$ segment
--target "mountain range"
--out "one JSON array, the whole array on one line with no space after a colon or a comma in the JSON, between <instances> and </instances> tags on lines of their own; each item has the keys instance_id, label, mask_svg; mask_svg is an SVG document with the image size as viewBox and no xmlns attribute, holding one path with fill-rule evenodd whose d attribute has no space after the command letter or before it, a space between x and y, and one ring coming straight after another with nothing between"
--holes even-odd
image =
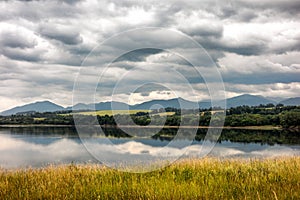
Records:
<instances>
[{"instance_id":1,"label":"mountain range","mask_svg":"<svg viewBox=\"0 0 300 200\"><path fill-rule=\"evenodd\" d=\"M40 101L38 102L32 103L21 106L18 106L8 110L1 112L0 114L5 116L19 113L24 112L32 111L41 112L52 112L62 110L66 109L65 108L61 106L56 104L49 101Z\"/></svg>"},{"instance_id":2,"label":"mountain range","mask_svg":"<svg viewBox=\"0 0 300 200\"><path fill-rule=\"evenodd\" d=\"M119 110L124 110L128 109L135 110L141 110L156 109L164 107L169 107L186 109L201 108L207 108L211 107L211 103L208 101L198 102L194 102L186 100L182 98L174 98L176 99L162 100L153 100L134 105L129 105L125 103L113 101L114 102L102 102L94 104L87 104L81 103L77 104L72 107L67 107L65 108L49 101L43 101L27 104L22 106L18 106L8 110L1 112L0 114L5 116L19 113L32 111L39 112L50 112L72 110L90 110L112 110L110 109ZM285 105L300 105L300 97L286 99L279 102L260 96L246 94L226 99L227 104L227 108L240 106L243 105L254 106L262 104L266 104L270 103L274 104L281 103Z\"/></svg>"},{"instance_id":3,"label":"mountain range","mask_svg":"<svg viewBox=\"0 0 300 200\"><path fill-rule=\"evenodd\" d=\"M281 103L288 106L288 105L292 106L293 105L299 105L300 99L300 97L294 97L296 98L291 98L284 100L279 103Z\"/></svg>"}]
</instances>

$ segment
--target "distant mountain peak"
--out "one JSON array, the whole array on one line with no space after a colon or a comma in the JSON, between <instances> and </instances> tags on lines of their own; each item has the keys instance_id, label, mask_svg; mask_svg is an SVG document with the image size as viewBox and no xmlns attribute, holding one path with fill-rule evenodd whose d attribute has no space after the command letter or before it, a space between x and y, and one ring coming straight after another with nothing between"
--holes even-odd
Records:
<instances>
[{"instance_id":1,"label":"distant mountain peak","mask_svg":"<svg viewBox=\"0 0 300 200\"><path fill-rule=\"evenodd\" d=\"M32 104L47 104L58 105L48 100L44 100L42 101L37 101L33 103L29 103Z\"/></svg>"},{"instance_id":2,"label":"distant mountain peak","mask_svg":"<svg viewBox=\"0 0 300 200\"><path fill-rule=\"evenodd\" d=\"M227 108L240 106L244 105L253 106L257 106L261 104L267 104L271 103L276 104L276 102L270 99L268 99L260 95L242 94L244 95L241 95L230 98L227 99Z\"/></svg>"},{"instance_id":3,"label":"distant mountain peak","mask_svg":"<svg viewBox=\"0 0 300 200\"><path fill-rule=\"evenodd\" d=\"M231 98L231 99L234 98L248 97L252 98L253 97L258 97L265 98L263 96L259 95L245 94L241 94L243 95L239 95Z\"/></svg>"},{"instance_id":4,"label":"distant mountain peak","mask_svg":"<svg viewBox=\"0 0 300 200\"><path fill-rule=\"evenodd\" d=\"M279 102L282 104L290 106L299 105L300 105L300 97L292 97L294 98L289 98Z\"/></svg>"},{"instance_id":5,"label":"distant mountain peak","mask_svg":"<svg viewBox=\"0 0 300 200\"><path fill-rule=\"evenodd\" d=\"M18 113L33 111L36 112L50 112L66 110L94 110L92 109L101 110L111 110L112 108L116 110L125 110L129 109L136 110L146 110L151 108L154 109L162 108L156 104L158 104L165 108L169 107L187 109L207 108L211 107L211 102L209 101L195 102L187 100L181 97L176 98L163 100L156 99L133 105L129 105L125 103L114 101L111 102L109 101L89 104L79 103L70 107L65 108L50 101L49 100L39 101L16 107L2 112L1 115L10 115ZM277 104L277 102L271 99L266 98L260 95L243 94L241 95L226 99L227 103L227 108L240 106L244 105L253 106L257 106L261 104L268 104L270 103ZM300 97L295 97L284 100L279 102L285 105L300 105Z\"/></svg>"},{"instance_id":6,"label":"distant mountain peak","mask_svg":"<svg viewBox=\"0 0 300 200\"><path fill-rule=\"evenodd\" d=\"M12 115L18 113L26 112L30 111L43 112L52 112L57 111L64 110L64 107L58 105L50 101L46 100L47 101L39 101L32 103L27 104L20 106L18 106L8 110L2 112L1 115Z\"/></svg>"}]
</instances>

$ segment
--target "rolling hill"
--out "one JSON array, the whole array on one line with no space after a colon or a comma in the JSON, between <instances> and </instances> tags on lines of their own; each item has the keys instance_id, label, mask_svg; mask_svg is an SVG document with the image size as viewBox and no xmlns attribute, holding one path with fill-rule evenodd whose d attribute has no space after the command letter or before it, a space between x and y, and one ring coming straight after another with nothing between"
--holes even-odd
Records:
<instances>
[{"instance_id":1,"label":"rolling hill","mask_svg":"<svg viewBox=\"0 0 300 200\"><path fill-rule=\"evenodd\" d=\"M49 101L39 101L41 102L37 102L28 104L21 106L15 107L13 108L2 112L1 115L10 115L19 113L24 112L32 111L41 112L52 112L57 111L64 110L64 107L60 106Z\"/></svg>"},{"instance_id":2,"label":"rolling hill","mask_svg":"<svg viewBox=\"0 0 300 200\"><path fill-rule=\"evenodd\" d=\"M198 106L197 102L194 102L186 100L182 98L173 98L175 99L163 100L153 100L139 104L134 105L130 107L131 109L138 110L145 110L154 109L158 109L162 107L169 107L178 108L189 109L198 108Z\"/></svg>"},{"instance_id":3,"label":"rolling hill","mask_svg":"<svg viewBox=\"0 0 300 200\"><path fill-rule=\"evenodd\" d=\"M153 100L134 105L129 105L125 103L119 102L102 102L94 104L88 104L80 103L73 106L74 110L93 110L94 108L97 110L111 110L112 108L115 110L127 110L128 108L132 110L142 110L157 109L163 107L169 107L187 109L203 108L207 108L211 107L211 103L209 101L197 102L199 103L186 100L182 98L174 98L176 99L162 100ZM50 112L68 110L72 110L72 107L65 108L59 105L53 103L49 101L42 101L28 104L21 106L16 107L2 112L1 115L10 115L19 113L24 112L32 111L41 112ZM275 105L277 104L274 100L268 99L262 96L258 96L246 94L227 99L227 108L240 106L245 105L252 106L256 106L261 104L265 104L272 103ZM285 105L300 105L300 96L295 98L290 98L280 102Z\"/></svg>"},{"instance_id":4,"label":"rolling hill","mask_svg":"<svg viewBox=\"0 0 300 200\"><path fill-rule=\"evenodd\" d=\"M126 110L131 107L125 103L113 101L114 102L102 102L94 104L89 104L79 103L75 105L73 107L71 106L64 109L66 110L95 110L93 109L100 110L111 110L113 108L115 110Z\"/></svg>"},{"instance_id":5,"label":"rolling hill","mask_svg":"<svg viewBox=\"0 0 300 200\"><path fill-rule=\"evenodd\" d=\"M300 97L294 97L296 98L291 98L281 101L280 103L285 105L292 106L296 105L300 105Z\"/></svg>"},{"instance_id":6,"label":"rolling hill","mask_svg":"<svg viewBox=\"0 0 300 200\"><path fill-rule=\"evenodd\" d=\"M246 94L242 95L227 99L227 108L240 106L245 105L252 106L256 106L262 104L266 104L271 103L275 104L277 103L273 100L268 99L262 96L258 96L254 95L253 95Z\"/></svg>"}]
</instances>

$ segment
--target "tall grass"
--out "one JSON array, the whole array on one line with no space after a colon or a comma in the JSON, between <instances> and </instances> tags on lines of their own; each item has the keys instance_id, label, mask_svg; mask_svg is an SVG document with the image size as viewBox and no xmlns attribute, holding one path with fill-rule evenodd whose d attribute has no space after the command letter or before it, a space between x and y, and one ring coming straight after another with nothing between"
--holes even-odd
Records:
<instances>
[{"instance_id":1,"label":"tall grass","mask_svg":"<svg viewBox=\"0 0 300 200\"><path fill-rule=\"evenodd\" d=\"M161 170L143 174L136 174L120 172L104 167L91 165L75 166L77 165L47 167L40 169L29 169L6 171L8 170L0 170L0 199L300 199L300 157L288 158L266 160L228 160L206 159L182 161Z\"/></svg>"}]
</instances>

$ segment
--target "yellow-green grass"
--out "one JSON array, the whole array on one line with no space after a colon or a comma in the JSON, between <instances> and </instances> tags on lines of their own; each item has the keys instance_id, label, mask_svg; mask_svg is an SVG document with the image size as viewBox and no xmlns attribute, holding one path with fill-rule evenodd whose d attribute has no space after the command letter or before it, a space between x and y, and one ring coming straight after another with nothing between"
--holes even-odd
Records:
<instances>
[{"instance_id":1,"label":"yellow-green grass","mask_svg":"<svg viewBox=\"0 0 300 200\"><path fill-rule=\"evenodd\" d=\"M96 116L94 115L105 116L105 115L112 116L114 113L114 115L119 114L121 115L126 114L135 114L139 112L149 112L149 110L113 110L115 111L109 110L101 110L99 111L92 111L80 112L77 114L87 115L91 115Z\"/></svg>"},{"instance_id":2,"label":"yellow-green grass","mask_svg":"<svg viewBox=\"0 0 300 200\"><path fill-rule=\"evenodd\" d=\"M300 157L288 158L262 160L220 160L209 158L197 160L188 160L179 162L164 169L144 174L136 174L121 172L104 167L89 165L76 166L76 165L52 167L48 167L40 169L12 170L13 171L0 170L0 199L300 199Z\"/></svg>"},{"instance_id":3,"label":"yellow-green grass","mask_svg":"<svg viewBox=\"0 0 300 200\"><path fill-rule=\"evenodd\" d=\"M174 115L176 113L174 112L164 112L160 113L150 114L153 115L166 116Z\"/></svg>"},{"instance_id":4,"label":"yellow-green grass","mask_svg":"<svg viewBox=\"0 0 300 200\"><path fill-rule=\"evenodd\" d=\"M103 116L107 115L110 116L118 114L122 115L127 114L135 114L139 112L149 112L151 115L151 110L128 110L130 111L124 110L113 110L115 111L109 110L103 110L99 111L92 111L78 112L78 114L87 115L91 115L96 116L94 115ZM159 116L172 115L176 113L174 112L163 112L165 113L161 113L153 114L154 115L161 115Z\"/></svg>"},{"instance_id":5,"label":"yellow-green grass","mask_svg":"<svg viewBox=\"0 0 300 200\"><path fill-rule=\"evenodd\" d=\"M41 117L37 118L33 118L35 122L36 121L42 121L46 119L47 118Z\"/></svg>"}]
</instances>

